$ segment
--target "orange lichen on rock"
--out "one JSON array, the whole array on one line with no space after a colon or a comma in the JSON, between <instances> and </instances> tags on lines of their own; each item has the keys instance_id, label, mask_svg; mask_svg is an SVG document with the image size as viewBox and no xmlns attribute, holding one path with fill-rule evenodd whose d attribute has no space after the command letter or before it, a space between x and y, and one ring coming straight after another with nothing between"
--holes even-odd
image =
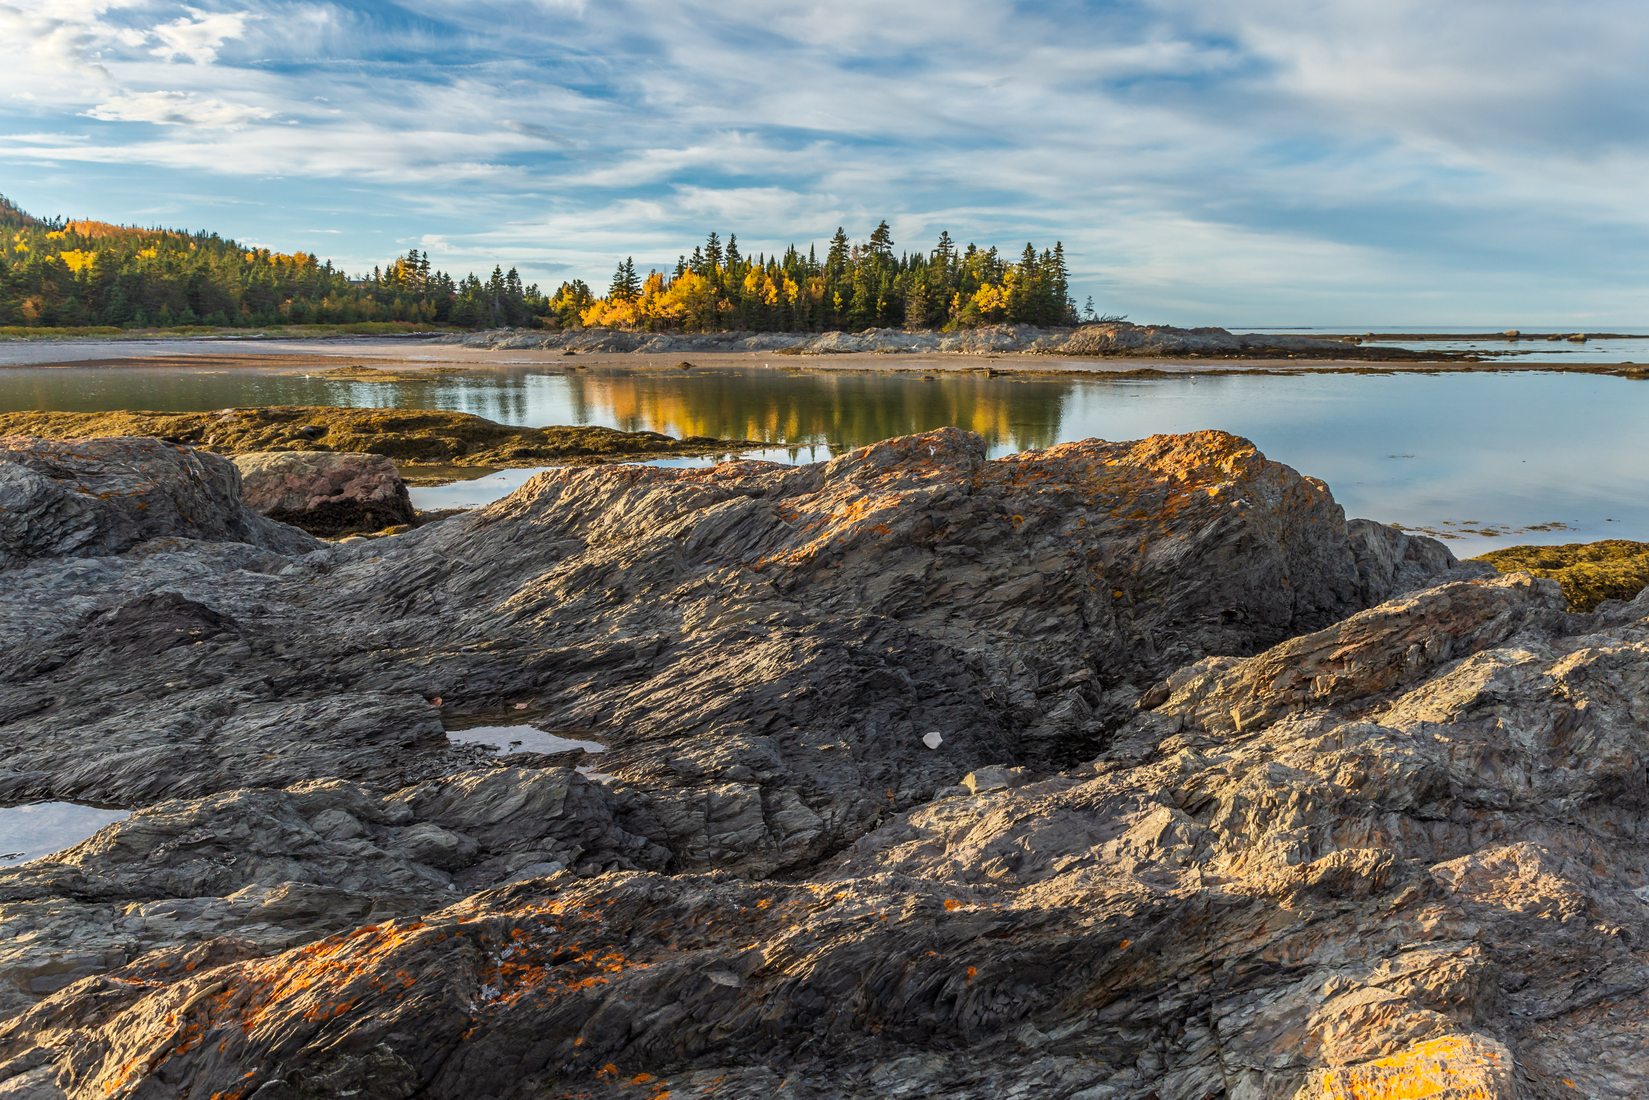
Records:
<instances>
[{"instance_id":1,"label":"orange lichen on rock","mask_svg":"<svg viewBox=\"0 0 1649 1100\"><path fill-rule=\"evenodd\" d=\"M1353 1066L1321 1071L1313 1085L1298 1095L1316 1100L1509 1100L1514 1094L1509 1054L1498 1043L1473 1036L1450 1035L1418 1043L1398 1053Z\"/></svg>"}]
</instances>

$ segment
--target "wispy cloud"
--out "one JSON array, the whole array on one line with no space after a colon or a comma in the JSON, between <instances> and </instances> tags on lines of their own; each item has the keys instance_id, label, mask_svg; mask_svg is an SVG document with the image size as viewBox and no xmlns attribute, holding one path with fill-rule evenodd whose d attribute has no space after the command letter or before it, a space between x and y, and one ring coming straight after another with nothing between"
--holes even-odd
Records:
<instances>
[{"instance_id":1,"label":"wispy cloud","mask_svg":"<svg viewBox=\"0 0 1649 1100\"><path fill-rule=\"evenodd\" d=\"M1562 9L1532 0L1389 1L1146 0L916 3L911 0L605 0L243 0L54 0L47 12L0 0L0 40L19 44L0 76L0 191L65 212L136 218L163 194L217 195L168 216L288 247L314 246L304 226L327 225L339 261L360 268L416 245L454 268L516 261L530 277L604 279L617 254L667 264L712 225L760 249L825 238L840 222L859 234L886 216L903 246L926 246L939 230L1012 248L1063 236L1080 285L1109 309L1185 321L1564 320L1610 311L1627 323L1649 308L1649 211L1640 198L1649 158L1649 31L1634 0L1596 0Z\"/></svg>"}]
</instances>

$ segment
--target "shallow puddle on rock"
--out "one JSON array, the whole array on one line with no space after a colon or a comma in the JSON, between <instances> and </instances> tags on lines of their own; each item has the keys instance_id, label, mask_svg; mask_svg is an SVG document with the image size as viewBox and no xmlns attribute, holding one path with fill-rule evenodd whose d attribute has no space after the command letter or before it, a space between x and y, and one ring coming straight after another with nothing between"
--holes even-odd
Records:
<instances>
[{"instance_id":1,"label":"shallow puddle on rock","mask_svg":"<svg viewBox=\"0 0 1649 1100\"><path fill-rule=\"evenodd\" d=\"M556 467L544 466L500 470L467 480L457 481L442 485L409 487L409 494L414 508L421 512L437 512L455 509L470 509L483 507L512 493L537 474Z\"/></svg>"},{"instance_id":2,"label":"shallow puddle on rock","mask_svg":"<svg viewBox=\"0 0 1649 1100\"><path fill-rule=\"evenodd\" d=\"M50 801L0 808L0 866L12 866L34 860L69 848L89 838L105 826L130 817L130 811L98 807L68 802Z\"/></svg>"},{"instance_id":3,"label":"shallow puddle on rock","mask_svg":"<svg viewBox=\"0 0 1649 1100\"><path fill-rule=\"evenodd\" d=\"M447 731L449 740L461 744L480 744L501 753L528 752L550 754L581 749L588 753L605 752L606 746L596 742L569 738L545 731L532 725L511 725L480 726L468 729Z\"/></svg>"}]
</instances>

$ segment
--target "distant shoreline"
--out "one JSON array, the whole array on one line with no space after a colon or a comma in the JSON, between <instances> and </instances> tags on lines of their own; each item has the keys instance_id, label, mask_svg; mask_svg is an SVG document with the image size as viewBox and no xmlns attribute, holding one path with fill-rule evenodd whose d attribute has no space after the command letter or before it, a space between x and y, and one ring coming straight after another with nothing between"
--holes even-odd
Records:
<instances>
[{"instance_id":1,"label":"distant shoreline","mask_svg":"<svg viewBox=\"0 0 1649 1100\"><path fill-rule=\"evenodd\" d=\"M715 370L768 369L787 372L824 373L847 371L940 374L1011 375L1023 377L1102 376L1117 378L1313 374L1424 374L1549 372L1649 378L1649 364L1589 363L1500 359L1427 359L1376 361L1355 359L1125 355L1086 357L1038 353L870 352L797 355L758 351L672 352L566 352L542 349L495 350L402 337L377 338L233 341L211 339L0 343L0 369L111 368L139 367L183 370L358 371L369 378L375 373L463 372L535 367L560 373L588 370L667 372L684 369Z\"/></svg>"}]
</instances>

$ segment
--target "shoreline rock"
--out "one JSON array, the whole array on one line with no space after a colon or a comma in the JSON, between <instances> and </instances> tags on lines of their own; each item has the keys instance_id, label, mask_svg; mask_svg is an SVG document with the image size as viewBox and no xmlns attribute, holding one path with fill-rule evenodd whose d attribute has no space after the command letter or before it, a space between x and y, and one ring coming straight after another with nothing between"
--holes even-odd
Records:
<instances>
[{"instance_id":1,"label":"shoreline rock","mask_svg":"<svg viewBox=\"0 0 1649 1100\"><path fill-rule=\"evenodd\" d=\"M138 811L70 851L0 872L0 1095L528 1096L611 1089L754 1099L853 1095L1294 1096L1451 1088L1458 1094L1632 1096L1649 1068L1644 756L1649 754L1649 596L1573 615L1552 582L1461 567L1440 544L1346 518L1326 488L1221 432L1074 444L988 462L979 438L953 429L883 442L810 467L741 462L694 470L623 467L552 470L491 507L396 538L295 556L194 538L88 558L40 558L8 571L0 600L0 725L16 748L0 765L0 796L115 801ZM595 782L561 759L450 744L442 730L496 714L606 746Z\"/></svg>"},{"instance_id":2,"label":"shoreline rock","mask_svg":"<svg viewBox=\"0 0 1649 1100\"><path fill-rule=\"evenodd\" d=\"M290 406L275 406L192 413L104 412L0 412L0 436L19 435L68 441L116 437L149 437L232 456L264 452L359 453L386 456L414 475L421 467L472 467L491 468L588 463L670 455L717 455L762 446L759 442L690 438L678 440L655 432L629 432L593 426L520 427L500 424L469 414L439 410Z\"/></svg>"},{"instance_id":3,"label":"shoreline rock","mask_svg":"<svg viewBox=\"0 0 1649 1100\"><path fill-rule=\"evenodd\" d=\"M405 483L393 462L381 455L327 452L253 452L236 455L233 460L241 475L243 500L251 507L273 519L324 536L374 532L399 525L410 525L418 520Z\"/></svg>"},{"instance_id":4,"label":"shoreline rock","mask_svg":"<svg viewBox=\"0 0 1649 1100\"><path fill-rule=\"evenodd\" d=\"M154 439L120 438L88 442L57 442L12 435L0 435L0 570L40 559L101 556L122 553L150 540L168 538L242 543L278 553L301 553L316 547L315 541L298 530L260 516L243 505L236 466L221 457Z\"/></svg>"},{"instance_id":5,"label":"shoreline rock","mask_svg":"<svg viewBox=\"0 0 1649 1100\"><path fill-rule=\"evenodd\" d=\"M561 350L569 354L601 352L662 354L728 352L768 352L799 355L927 353L993 355L1016 353L1084 357L1288 358L1384 361L1436 361L1464 358L1448 352L1418 352L1315 337L1266 334L1234 334L1220 327L1186 328L1103 321L1064 329L1002 324L953 331L873 329L857 332L794 333L760 332L673 333L606 329L545 330L505 329L434 337L432 342L484 348Z\"/></svg>"}]
</instances>

